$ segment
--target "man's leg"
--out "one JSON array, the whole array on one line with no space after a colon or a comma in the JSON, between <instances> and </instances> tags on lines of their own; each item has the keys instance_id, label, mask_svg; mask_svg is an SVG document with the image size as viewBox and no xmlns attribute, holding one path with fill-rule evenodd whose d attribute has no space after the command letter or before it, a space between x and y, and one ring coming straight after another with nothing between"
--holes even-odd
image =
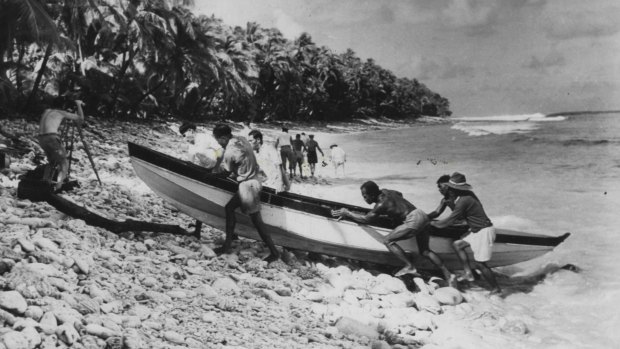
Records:
<instances>
[{"instance_id":1,"label":"man's leg","mask_svg":"<svg viewBox=\"0 0 620 349\"><path fill-rule=\"evenodd\" d=\"M471 267L469 263L469 259L468 255L465 250L469 245L468 243L462 240L458 240L453 242L453 248L457 255L457 256L462 264L465 272L464 277L463 275L464 280L471 281L475 281L474 276Z\"/></svg>"},{"instance_id":2,"label":"man's leg","mask_svg":"<svg viewBox=\"0 0 620 349\"><path fill-rule=\"evenodd\" d=\"M215 249L214 251L217 254L227 253L231 247L233 238L235 234L234 232L236 221L235 210L241 206L241 202L240 197L237 191L230 200L225 206L226 224L226 235L224 244L220 247Z\"/></svg>"},{"instance_id":3,"label":"man's leg","mask_svg":"<svg viewBox=\"0 0 620 349\"><path fill-rule=\"evenodd\" d=\"M416 269L413 265L411 261L407 256L405 252L396 242L408 238L413 231L411 229L404 226L399 226L384 238L384 244L388 249L392 253L400 260L405 264L405 267L396 273L395 276L401 276L407 274L413 274L417 273Z\"/></svg>"},{"instance_id":4,"label":"man's leg","mask_svg":"<svg viewBox=\"0 0 620 349\"><path fill-rule=\"evenodd\" d=\"M288 156L284 148L281 147L280 150L280 154L282 163L282 167L283 165L285 169L287 165Z\"/></svg>"},{"instance_id":5,"label":"man's leg","mask_svg":"<svg viewBox=\"0 0 620 349\"><path fill-rule=\"evenodd\" d=\"M260 216L260 211L255 213L250 214L250 219L251 217L252 222L261 238L265 243L268 247L270 251L270 255L263 259L268 262L272 262L280 258L280 253L276 248L273 242L269 233L265 230L261 215Z\"/></svg>"},{"instance_id":6,"label":"man's leg","mask_svg":"<svg viewBox=\"0 0 620 349\"><path fill-rule=\"evenodd\" d=\"M497 282L493 273L490 269L486 264L486 262L482 262L474 261L474 263L476 267L481 273L483 277L491 286L492 287L491 292L493 294L497 294L501 293L501 289Z\"/></svg>"},{"instance_id":7,"label":"man's leg","mask_svg":"<svg viewBox=\"0 0 620 349\"><path fill-rule=\"evenodd\" d=\"M195 231L194 229L193 236L196 237L199 241L201 237L201 235L202 222L196 219L195 227Z\"/></svg>"},{"instance_id":8,"label":"man's leg","mask_svg":"<svg viewBox=\"0 0 620 349\"><path fill-rule=\"evenodd\" d=\"M418 247L420 253L427 258L438 268L443 272L444 278L449 284L449 286L454 287L456 286L456 278L454 274L450 272L443 262L441 258L434 252L430 248L430 237L428 229L428 225L424 231L419 232L416 236L416 240Z\"/></svg>"}]
</instances>

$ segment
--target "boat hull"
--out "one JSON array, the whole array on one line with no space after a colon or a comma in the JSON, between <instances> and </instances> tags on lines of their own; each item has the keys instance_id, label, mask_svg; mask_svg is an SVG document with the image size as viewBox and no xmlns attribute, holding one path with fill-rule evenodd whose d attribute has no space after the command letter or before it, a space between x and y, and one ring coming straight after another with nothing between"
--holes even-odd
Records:
<instances>
[{"instance_id":1,"label":"boat hull","mask_svg":"<svg viewBox=\"0 0 620 349\"><path fill-rule=\"evenodd\" d=\"M265 188L261 196L261 216L276 245L334 256L387 265L403 265L383 244L381 239L391 231L390 227L361 225L350 221L333 219L329 214L330 210L338 205L356 209L352 206L286 193L276 194L271 188ZM236 183L220 178L216 178L194 165L130 143L130 155L135 172L155 193L184 213L221 230L225 229L225 216L224 207L236 190ZM496 241L492 260L488 263L492 267L510 265L538 257L552 250L558 242L530 244L514 242L531 242L541 236L498 229L498 236L516 237L513 243ZM430 248L438 254L449 269L460 269L461 265L451 247L452 241L463 233L464 227L432 232ZM237 221L236 234L252 239L260 240L248 216L238 210L236 214ZM429 269L433 267L427 259L419 256L415 238L398 243L411 256L419 269Z\"/></svg>"}]
</instances>

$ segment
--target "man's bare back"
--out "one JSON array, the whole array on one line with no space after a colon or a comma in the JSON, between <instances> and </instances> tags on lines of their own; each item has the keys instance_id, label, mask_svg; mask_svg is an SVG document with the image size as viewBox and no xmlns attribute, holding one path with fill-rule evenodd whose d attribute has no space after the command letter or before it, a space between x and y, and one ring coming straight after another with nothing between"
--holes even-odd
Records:
<instances>
[{"instance_id":1,"label":"man's bare back","mask_svg":"<svg viewBox=\"0 0 620 349\"><path fill-rule=\"evenodd\" d=\"M381 193L378 197L378 200L375 206L371 211L380 216L383 215L389 217L394 223L398 224L402 223L410 212L416 209L414 205L405 199L400 192L387 189L381 189Z\"/></svg>"},{"instance_id":2,"label":"man's bare back","mask_svg":"<svg viewBox=\"0 0 620 349\"><path fill-rule=\"evenodd\" d=\"M72 120L78 121L78 122L83 120L82 112L79 115L61 110L55 109L47 109L43 114L40 121L39 134L57 133L61 123L66 118ZM80 112L81 110L81 104L80 106Z\"/></svg>"}]
</instances>

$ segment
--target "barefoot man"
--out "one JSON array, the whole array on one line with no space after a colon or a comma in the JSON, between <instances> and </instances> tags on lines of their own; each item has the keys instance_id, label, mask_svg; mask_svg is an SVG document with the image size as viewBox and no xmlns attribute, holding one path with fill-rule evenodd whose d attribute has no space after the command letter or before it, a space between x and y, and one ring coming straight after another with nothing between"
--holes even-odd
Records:
<instances>
[{"instance_id":1,"label":"barefoot man","mask_svg":"<svg viewBox=\"0 0 620 349\"><path fill-rule=\"evenodd\" d=\"M380 189L374 181L367 181L361 187L361 195L368 204L375 204L374 208L366 214L359 214L351 212L345 208L332 211L332 216L343 218L349 218L359 223L368 224L381 216L387 216L396 224L400 224L393 231L384 238L384 245L406 265L394 275L401 276L407 274L413 274L417 272L412 262L406 255L404 251L396 242L415 237L419 251L423 255L442 271L446 280L451 284L454 282L454 276L445 266L437 254L429 249L429 226L430 220L426 214L404 198L400 192L386 189Z\"/></svg>"},{"instance_id":2,"label":"barefoot man","mask_svg":"<svg viewBox=\"0 0 620 349\"><path fill-rule=\"evenodd\" d=\"M483 277L491 286L491 294L500 294L501 290L492 272L486 263L491 259L495 235L495 229L491 221L486 214L480 201L472 190L472 186L466 183L466 176L460 173L454 172L447 183L442 184L443 190L447 190L448 200L453 203L453 210L450 216L442 220L432 222L432 225L437 228L444 228L454 224L458 219L466 220L469 227L468 231L461 239L457 240L453 243L453 247L463 265L465 272L463 279L469 281L474 281L474 277L468 256L465 249L469 248L472 250L474 259L473 263L473 267L480 270Z\"/></svg>"},{"instance_id":3,"label":"barefoot man","mask_svg":"<svg viewBox=\"0 0 620 349\"><path fill-rule=\"evenodd\" d=\"M66 150L58 133L58 130L63 119L75 120L80 125L84 120L82 108L84 104L81 100L74 101L77 107L78 115L59 109L63 107L63 98L57 98L54 102L51 109L46 109L41 117L39 131L38 140L41 147L44 151L48 160L49 165L44 172L44 180L56 181L54 188L56 190L61 188L67 176L68 170L68 162ZM52 178L55 170L59 170L56 179Z\"/></svg>"},{"instance_id":4,"label":"barefoot man","mask_svg":"<svg viewBox=\"0 0 620 349\"><path fill-rule=\"evenodd\" d=\"M231 248L236 223L235 210L240 207L243 212L249 215L253 224L261 238L267 245L271 254L263 260L270 262L280 259L280 254L273 242L270 235L265 229L260 212L261 205L260 198L260 193L262 189L262 182L265 176L258 165L251 145L246 138L239 136L232 136L231 128L224 124L218 124L213 130L213 136L225 150L221 164L221 171L230 175L231 179L239 182L239 189L225 206L226 220L226 239L223 246L214 251L219 254L228 252Z\"/></svg>"}]
</instances>

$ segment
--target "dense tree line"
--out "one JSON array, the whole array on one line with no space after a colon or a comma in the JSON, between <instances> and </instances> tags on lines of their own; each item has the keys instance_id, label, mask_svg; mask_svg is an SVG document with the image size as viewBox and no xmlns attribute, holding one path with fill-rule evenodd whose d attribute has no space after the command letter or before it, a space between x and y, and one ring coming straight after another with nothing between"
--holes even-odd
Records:
<instances>
[{"instance_id":1,"label":"dense tree line","mask_svg":"<svg viewBox=\"0 0 620 349\"><path fill-rule=\"evenodd\" d=\"M227 119L259 121L273 120L343 120L368 116L372 117L405 118L427 115L450 116L449 101L415 79L398 77L369 59L363 62L352 50L337 54L324 46L317 46L308 34L304 33L294 40L288 40L275 28L263 28L255 23L248 23L246 27L230 27L216 17L197 16L191 12L192 1L148 0L0 0L0 113L7 114L13 112L37 112L57 96L80 98L87 103L86 113L101 117L122 118L177 117L196 120Z\"/></svg>"}]
</instances>

